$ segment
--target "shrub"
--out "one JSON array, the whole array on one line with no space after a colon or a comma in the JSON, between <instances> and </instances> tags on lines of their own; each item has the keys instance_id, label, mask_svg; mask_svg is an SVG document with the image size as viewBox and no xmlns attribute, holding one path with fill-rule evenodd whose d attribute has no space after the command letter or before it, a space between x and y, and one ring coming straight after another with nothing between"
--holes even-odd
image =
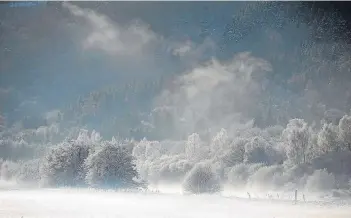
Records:
<instances>
[{"instance_id":1,"label":"shrub","mask_svg":"<svg viewBox=\"0 0 351 218\"><path fill-rule=\"evenodd\" d=\"M199 163L194 166L192 170L189 171L186 175L182 185L185 192L198 194L201 193L212 193L219 192L221 189L221 185L218 177L213 171L212 167L208 164L203 163Z\"/></svg>"}]
</instances>

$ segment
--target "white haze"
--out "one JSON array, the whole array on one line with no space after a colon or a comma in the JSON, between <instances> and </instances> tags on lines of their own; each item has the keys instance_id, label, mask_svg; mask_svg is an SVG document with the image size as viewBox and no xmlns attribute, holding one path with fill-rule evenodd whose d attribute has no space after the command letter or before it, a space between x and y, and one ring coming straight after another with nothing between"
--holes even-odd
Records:
<instances>
[{"instance_id":1,"label":"white haze","mask_svg":"<svg viewBox=\"0 0 351 218\"><path fill-rule=\"evenodd\" d=\"M91 190L83 190L69 189L55 190L49 189L47 190L17 190L1 192L0 199L0 216L11 218L19 217L28 218L57 218L61 217L70 218L81 218L85 217L108 218L112 217L131 218L139 217L148 218L162 218L166 217L173 218L196 217L211 218L215 217L266 218L271 218L275 217L284 218L315 218L319 217L326 218L346 218L351 216L350 207L336 204L323 204L315 203L294 205L290 202L278 202L254 200L250 201L246 200L238 199L234 197L225 197L217 195L194 195L186 196L171 194L120 193L116 192L106 192Z\"/></svg>"},{"instance_id":2,"label":"white haze","mask_svg":"<svg viewBox=\"0 0 351 218\"><path fill-rule=\"evenodd\" d=\"M284 96L281 92L283 88L273 79L278 73L267 58L245 51L236 53L224 60L214 56L203 62L201 58L208 50L215 50L216 45L211 39L205 39L202 44L189 40L184 43L167 39L151 30L147 24L138 21L122 25L91 9L85 9L70 3L62 3L63 7L75 18L86 22L86 26L78 28L78 32L86 32L79 42L82 49L87 52L97 49L116 59L121 56L133 61L141 55L152 57L155 50L165 50L185 65L186 69L173 77L169 84L152 98L152 110L145 110L140 125L145 139L137 140L117 135L111 138L103 137L98 128L90 131L81 126L71 126L63 122L65 114L59 110L49 111L43 116L46 124L36 128L25 128L19 123L7 128L0 114L0 182L0 217L151 217L260 217L264 218L321 217L350 217L351 176L351 114L347 104L340 106L345 101L335 97L341 90L349 91L347 73L350 66L347 53L337 57L335 62L331 62L318 51L331 48L318 45L310 45L303 51L321 62L318 73L326 76L329 71L323 69L329 67L340 74L331 81L319 81L313 84L314 66L309 59L301 60L307 69L287 80L285 85L297 86L298 92ZM86 107L103 108L104 93L98 93L90 105L82 105L83 111ZM130 183L148 190L127 192ZM293 205L294 191L298 190L298 204ZM283 40L278 32L269 38ZM323 96L323 93L333 93L335 99ZM105 191L111 187L125 191Z\"/></svg>"}]
</instances>

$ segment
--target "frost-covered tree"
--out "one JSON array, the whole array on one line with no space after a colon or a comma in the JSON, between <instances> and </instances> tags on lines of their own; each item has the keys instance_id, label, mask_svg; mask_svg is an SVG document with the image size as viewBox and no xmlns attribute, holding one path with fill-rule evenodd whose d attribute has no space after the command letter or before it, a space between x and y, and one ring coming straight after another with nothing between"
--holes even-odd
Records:
<instances>
[{"instance_id":1,"label":"frost-covered tree","mask_svg":"<svg viewBox=\"0 0 351 218\"><path fill-rule=\"evenodd\" d=\"M69 186L80 185L84 183L85 172L84 169L84 162L88 155L90 150L90 146L72 141L70 142L65 142L53 147L46 153L42 159L41 163L40 170L41 181L42 185L57 186Z\"/></svg>"},{"instance_id":2,"label":"frost-covered tree","mask_svg":"<svg viewBox=\"0 0 351 218\"><path fill-rule=\"evenodd\" d=\"M219 192L221 189L221 185L219 177L214 173L214 171L210 165L206 163L198 163L187 173L183 182L182 186L184 191L189 193L193 193L197 194L202 193L212 193Z\"/></svg>"},{"instance_id":3,"label":"frost-covered tree","mask_svg":"<svg viewBox=\"0 0 351 218\"><path fill-rule=\"evenodd\" d=\"M248 142L245 140L235 140L230 146L230 148L225 151L224 150L224 155L222 156L222 160L225 166L228 167L233 166L237 164L243 163L245 156L245 144Z\"/></svg>"},{"instance_id":4,"label":"frost-covered tree","mask_svg":"<svg viewBox=\"0 0 351 218\"><path fill-rule=\"evenodd\" d=\"M145 155L147 159L155 159L160 157L161 155L161 146L159 142L157 141L148 141L147 145L146 143Z\"/></svg>"},{"instance_id":5,"label":"frost-covered tree","mask_svg":"<svg viewBox=\"0 0 351 218\"><path fill-rule=\"evenodd\" d=\"M317 141L319 152L323 154L326 153L338 150L338 140L337 142L338 136L337 127L335 126L331 123L327 124L328 123L324 123L320 131L319 130Z\"/></svg>"},{"instance_id":6,"label":"frost-covered tree","mask_svg":"<svg viewBox=\"0 0 351 218\"><path fill-rule=\"evenodd\" d=\"M283 136L284 142L286 146L286 154L288 158L292 163L297 164L308 162L307 161L308 156L311 151L309 144L310 135L310 131L306 122L302 119L293 119L291 120L290 120L283 132Z\"/></svg>"},{"instance_id":7,"label":"frost-covered tree","mask_svg":"<svg viewBox=\"0 0 351 218\"><path fill-rule=\"evenodd\" d=\"M146 158L147 160L147 157L145 157L146 149L147 145L148 147L149 140L148 142L146 138L143 139L138 143L136 145L133 149L132 153L134 157L135 157L141 161L145 161Z\"/></svg>"},{"instance_id":8,"label":"frost-covered tree","mask_svg":"<svg viewBox=\"0 0 351 218\"><path fill-rule=\"evenodd\" d=\"M347 149L351 151L351 116L346 115L344 116L343 116L339 123L339 134L341 142L342 142Z\"/></svg>"},{"instance_id":9,"label":"frost-covered tree","mask_svg":"<svg viewBox=\"0 0 351 218\"><path fill-rule=\"evenodd\" d=\"M109 143L105 143L97 148L94 152L90 154L85 163L85 167L87 172L86 177L86 181L89 185L93 187L112 188L133 188L143 186L143 184L137 181L138 177L138 173L136 169L132 155L122 146Z\"/></svg>"},{"instance_id":10,"label":"frost-covered tree","mask_svg":"<svg viewBox=\"0 0 351 218\"><path fill-rule=\"evenodd\" d=\"M151 160L158 158L161 156L161 146L160 142L156 141L149 141L145 138L138 143L134 147L132 151L133 156L139 159L140 161Z\"/></svg>"},{"instance_id":11,"label":"frost-covered tree","mask_svg":"<svg viewBox=\"0 0 351 218\"><path fill-rule=\"evenodd\" d=\"M218 133L214 136L210 145L210 149L212 154L215 154L219 152L224 152L222 151L227 150L230 145L229 138L226 130L222 128Z\"/></svg>"},{"instance_id":12,"label":"frost-covered tree","mask_svg":"<svg viewBox=\"0 0 351 218\"><path fill-rule=\"evenodd\" d=\"M185 148L185 153L189 159L203 159L208 153L207 147L202 141L199 135L200 134L194 133L188 137Z\"/></svg>"}]
</instances>

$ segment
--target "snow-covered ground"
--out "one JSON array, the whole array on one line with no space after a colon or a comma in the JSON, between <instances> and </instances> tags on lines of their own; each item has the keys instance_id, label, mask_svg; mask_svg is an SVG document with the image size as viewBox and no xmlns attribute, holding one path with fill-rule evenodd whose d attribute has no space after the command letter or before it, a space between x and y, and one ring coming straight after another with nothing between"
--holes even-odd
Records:
<instances>
[{"instance_id":1,"label":"snow-covered ground","mask_svg":"<svg viewBox=\"0 0 351 218\"><path fill-rule=\"evenodd\" d=\"M0 190L0 217L3 218L37 218L48 217L55 218L62 217L66 218L71 217L78 218L106 217L123 218L127 217L140 218L207 218L219 218L223 217L238 218L316 218L351 218L351 207L347 205L328 203L321 204L315 203L299 203L295 205L290 201L249 200L232 197L216 195L184 195L172 193L163 194L161 193L134 193L108 192L84 189L47 189L27 190L20 189L16 190Z\"/></svg>"}]
</instances>

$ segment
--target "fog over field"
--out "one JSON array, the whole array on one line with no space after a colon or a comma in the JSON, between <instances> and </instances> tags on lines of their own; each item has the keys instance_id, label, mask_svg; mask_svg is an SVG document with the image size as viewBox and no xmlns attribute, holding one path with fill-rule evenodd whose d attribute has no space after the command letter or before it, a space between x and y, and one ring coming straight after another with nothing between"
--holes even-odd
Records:
<instances>
[{"instance_id":1,"label":"fog over field","mask_svg":"<svg viewBox=\"0 0 351 218\"><path fill-rule=\"evenodd\" d=\"M291 218L299 217L303 218L326 217L345 218L350 216L350 206L334 204L322 204L314 203L293 205L287 202L280 202L248 200L233 198L226 198L216 195L196 195L186 196L170 194L119 193L88 190L63 189L59 190L20 190L3 192L0 198L0 213L1 217L56 217L119 217L184 217L240 217L244 218L255 217L270 218L274 217Z\"/></svg>"},{"instance_id":2,"label":"fog over field","mask_svg":"<svg viewBox=\"0 0 351 218\"><path fill-rule=\"evenodd\" d=\"M350 19L344 12L349 6L340 4L296 2L137 2L45 2L39 4L10 6L4 2L0 7L0 217L241 217L351 217L351 48Z\"/></svg>"}]
</instances>

